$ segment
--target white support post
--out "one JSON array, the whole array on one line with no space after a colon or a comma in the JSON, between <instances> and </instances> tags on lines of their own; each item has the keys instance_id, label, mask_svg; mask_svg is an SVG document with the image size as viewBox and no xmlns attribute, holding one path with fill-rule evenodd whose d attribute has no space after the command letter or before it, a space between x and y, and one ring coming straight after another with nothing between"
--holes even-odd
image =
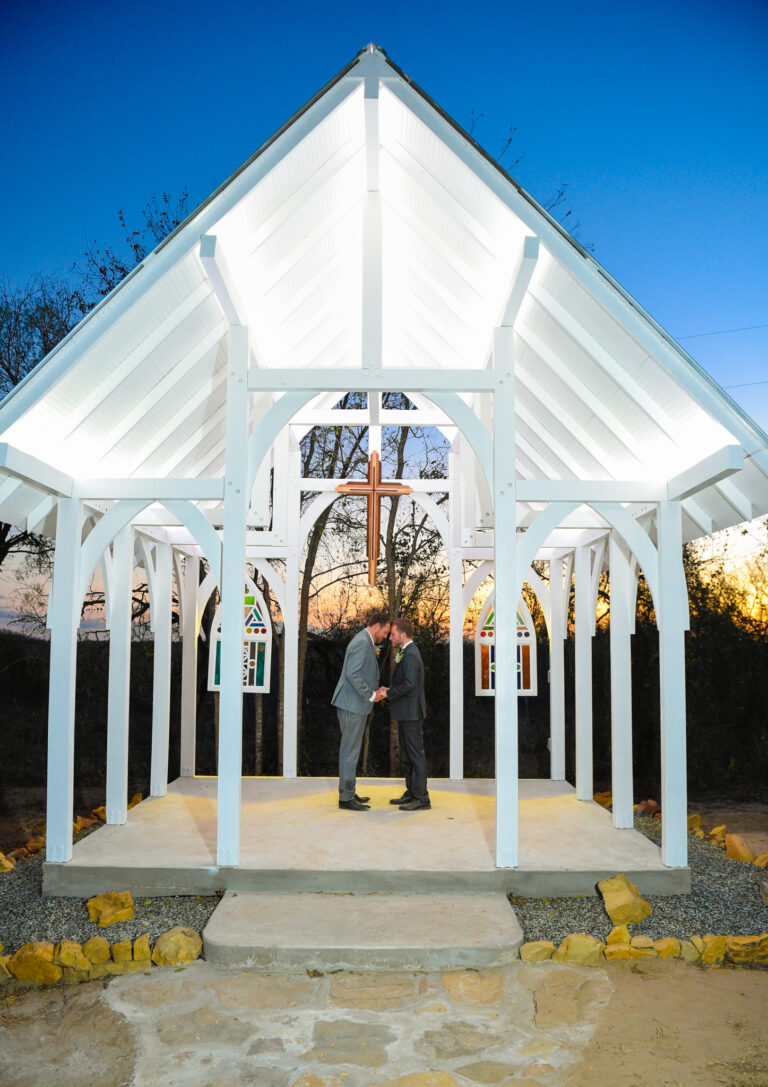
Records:
<instances>
[{"instance_id":1,"label":"white support post","mask_svg":"<svg viewBox=\"0 0 768 1087\"><path fill-rule=\"evenodd\" d=\"M51 633L48 724L46 849L48 862L66 862L72 858L73 785L74 763L74 726L77 636L82 602L79 598L81 537L83 520L83 503L77 499L61 497L58 504L54 584L49 609Z\"/></svg>"},{"instance_id":2,"label":"white support post","mask_svg":"<svg viewBox=\"0 0 768 1087\"><path fill-rule=\"evenodd\" d=\"M680 501L659 502L657 527L658 531L659 585L661 613L659 632L660 661L661 759L662 861L669 867L683 867L687 865L687 819L685 653L684 633L689 624L687 589L682 561L682 522Z\"/></svg>"},{"instance_id":3,"label":"white support post","mask_svg":"<svg viewBox=\"0 0 768 1087\"><path fill-rule=\"evenodd\" d=\"M245 532L248 498L249 469L248 458L248 389L247 385L249 344L247 327L232 324L229 329L226 418L226 450L221 593L221 617L222 621L219 722L217 841L217 861L220 866L235 866L239 863L242 769L243 638L243 599L245 579Z\"/></svg>"},{"instance_id":4,"label":"white support post","mask_svg":"<svg viewBox=\"0 0 768 1087\"><path fill-rule=\"evenodd\" d=\"M129 720L134 533L130 525L120 531L114 540L111 566L109 664L106 787L106 823L111 824L123 824L127 822Z\"/></svg>"},{"instance_id":5,"label":"white support post","mask_svg":"<svg viewBox=\"0 0 768 1087\"><path fill-rule=\"evenodd\" d=\"M195 777L196 747L197 656L197 644L199 624L198 591L200 559L196 556L185 556L182 584L178 588L183 598L182 609L183 628L182 633L181 722L180 755L180 777Z\"/></svg>"},{"instance_id":6,"label":"white support post","mask_svg":"<svg viewBox=\"0 0 768 1087\"><path fill-rule=\"evenodd\" d=\"M632 734L631 607L634 595L630 590L630 561L614 529L609 538L610 616L611 745L612 757L612 821L615 828L633 828L633 738Z\"/></svg>"},{"instance_id":7,"label":"white support post","mask_svg":"<svg viewBox=\"0 0 768 1087\"><path fill-rule=\"evenodd\" d=\"M550 660L550 773L552 781L565 781L565 725L564 644L568 601L570 589L570 566L568 566L569 581L565 584L563 562L552 560L550 564L550 613L549 636Z\"/></svg>"},{"instance_id":8,"label":"white support post","mask_svg":"<svg viewBox=\"0 0 768 1087\"><path fill-rule=\"evenodd\" d=\"M461 555L461 505L460 484L462 451L460 444L461 440L458 436L449 455L449 517L447 545L449 570L449 778L460 781L463 777L463 749L464 745L463 710L464 683L463 678L463 565Z\"/></svg>"},{"instance_id":9,"label":"white support post","mask_svg":"<svg viewBox=\"0 0 768 1087\"><path fill-rule=\"evenodd\" d=\"M283 778L295 778L297 774L298 678L299 567L303 541L299 541L301 456L298 448L292 448L289 457L289 476L290 480L287 512L288 538L291 542L286 551L286 574L284 624L283 759Z\"/></svg>"},{"instance_id":10,"label":"white support post","mask_svg":"<svg viewBox=\"0 0 768 1087\"><path fill-rule=\"evenodd\" d=\"M515 868L518 863L518 706L516 656L517 648L516 611L521 586L518 582L516 566L516 530L515 439L514 424L515 416L513 328L501 327L494 331L494 365L497 383L494 399L494 510L496 630L496 685L495 708L496 742L496 867Z\"/></svg>"},{"instance_id":11,"label":"white support post","mask_svg":"<svg viewBox=\"0 0 768 1087\"><path fill-rule=\"evenodd\" d=\"M592 702L592 627L591 604L592 600L591 583L590 549L588 545L576 547L574 564L575 580L575 739L576 795L579 800L593 800L593 725Z\"/></svg>"},{"instance_id":12,"label":"white support post","mask_svg":"<svg viewBox=\"0 0 768 1087\"><path fill-rule=\"evenodd\" d=\"M167 792L170 719L170 699L172 604L172 547L158 542L155 548L155 590L152 606L154 610L153 712L152 717L152 743L150 777L150 796L165 796Z\"/></svg>"}]
</instances>

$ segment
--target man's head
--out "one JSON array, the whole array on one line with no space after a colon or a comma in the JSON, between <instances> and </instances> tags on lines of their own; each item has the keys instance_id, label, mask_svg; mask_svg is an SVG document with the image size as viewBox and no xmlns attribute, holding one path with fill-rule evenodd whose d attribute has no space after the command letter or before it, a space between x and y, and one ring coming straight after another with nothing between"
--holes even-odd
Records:
<instances>
[{"instance_id":1,"label":"man's head","mask_svg":"<svg viewBox=\"0 0 768 1087\"><path fill-rule=\"evenodd\" d=\"M390 619L387 613L381 610L374 610L368 616L366 622L366 627L376 645L388 635L390 628Z\"/></svg>"},{"instance_id":2,"label":"man's head","mask_svg":"<svg viewBox=\"0 0 768 1087\"><path fill-rule=\"evenodd\" d=\"M391 641L398 649L411 640L413 635L413 624L410 619L403 617L397 617L392 623Z\"/></svg>"}]
</instances>

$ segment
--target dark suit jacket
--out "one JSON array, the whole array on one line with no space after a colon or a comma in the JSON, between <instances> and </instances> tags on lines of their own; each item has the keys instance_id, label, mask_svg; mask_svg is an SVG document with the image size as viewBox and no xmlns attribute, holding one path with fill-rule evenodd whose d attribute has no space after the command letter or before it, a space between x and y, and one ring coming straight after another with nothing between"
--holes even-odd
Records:
<instances>
[{"instance_id":1,"label":"dark suit jacket","mask_svg":"<svg viewBox=\"0 0 768 1087\"><path fill-rule=\"evenodd\" d=\"M411 642L406 647L401 660L395 667L388 696L392 716L398 721L423 720L426 715L426 705L424 691L424 668L421 656L415 643Z\"/></svg>"}]
</instances>

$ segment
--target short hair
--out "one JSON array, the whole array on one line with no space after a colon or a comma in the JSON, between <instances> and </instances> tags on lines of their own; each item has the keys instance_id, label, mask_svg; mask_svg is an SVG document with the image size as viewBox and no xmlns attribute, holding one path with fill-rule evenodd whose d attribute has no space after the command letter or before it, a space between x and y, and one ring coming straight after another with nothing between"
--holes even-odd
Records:
<instances>
[{"instance_id":1,"label":"short hair","mask_svg":"<svg viewBox=\"0 0 768 1087\"><path fill-rule=\"evenodd\" d=\"M390 617L386 611L374 609L368 615L366 621L366 627L371 627L379 625L386 625L391 622Z\"/></svg>"},{"instance_id":2,"label":"short hair","mask_svg":"<svg viewBox=\"0 0 768 1087\"><path fill-rule=\"evenodd\" d=\"M406 617L397 617L392 621L392 625L407 636L411 640L413 636L413 621Z\"/></svg>"}]
</instances>

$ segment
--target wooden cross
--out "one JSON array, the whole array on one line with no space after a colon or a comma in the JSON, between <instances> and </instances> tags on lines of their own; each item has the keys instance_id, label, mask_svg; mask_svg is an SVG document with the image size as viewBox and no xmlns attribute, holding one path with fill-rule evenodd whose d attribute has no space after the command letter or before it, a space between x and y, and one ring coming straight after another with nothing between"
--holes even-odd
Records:
<instances>
[{"instance_id":1,"label":"wooden cross","mask_svg":"<svg viewBox=\"0 0 768 1087\"><path fill-rule=\"evenodd\" d=\"M336 486L335 490L340 493L352 496L367 496L367 540L368 574L369 585L375 586L379 551L380 523L380 497L385 496L398 496L412 493L412 488L404 483L381 483L381 465L378 452L373 451L369 457L367 481L350 480Z\"/></svg>"}]
</instances>

